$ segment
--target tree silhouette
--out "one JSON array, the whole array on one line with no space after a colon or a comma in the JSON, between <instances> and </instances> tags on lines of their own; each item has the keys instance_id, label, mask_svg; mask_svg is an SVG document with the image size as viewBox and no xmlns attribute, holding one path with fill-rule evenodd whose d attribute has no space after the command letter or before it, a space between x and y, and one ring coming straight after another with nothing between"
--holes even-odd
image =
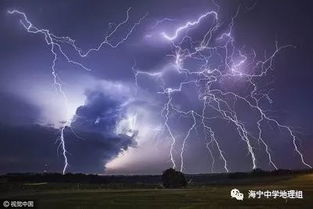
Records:
<instances>
[{"instance_id":1,"label":"tree silhouette","mask_svg":"<svg viewBox=\"0 0 313 209\"><path fill-rule=\"evenodd\" d=\"M172 168L165 170L162 175L162 179L163 185L165 188L176 188L185 187L187 184L187 182L183 173L178 171L176 171Z\"/></svg>"}]
</instances>

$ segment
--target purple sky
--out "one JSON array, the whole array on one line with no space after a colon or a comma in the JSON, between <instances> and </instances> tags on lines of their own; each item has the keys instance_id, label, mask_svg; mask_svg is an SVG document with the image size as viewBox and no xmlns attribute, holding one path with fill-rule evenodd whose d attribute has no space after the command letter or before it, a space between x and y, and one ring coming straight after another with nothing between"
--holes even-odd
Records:
<instances>
[{"instance_id":1,"label":"purple sky","mask_svg":"<svg viewBox=\"0 0 313 209\"><path fill-rule=\"evenodd\" d=\"M292 169L307 168L313 164L312 152L313 144L313 93L313 74L311 65L313 54L312 1L281 0L249 1L196 1L191 0L155 1L59 1L23 1L5 0L0 3L0 28L2 32L0 42L0 172L41 172L46 169L50 172L61 172L64 168L64 154L69 162L66 172L121 174L157 174L169 167L174 167L188 173L248 171L254 168L270 169L281 168ZM107 43L83 57L71 45L67 36L74 40L82 54L96 47L107 38ZM8 14L14 9L25 13L32 26L29 32L22 26L30 26L20 13ZM43 34L53 34L51 43ZM40 33L31 33L40 29L49 29ZM63 133L64 145L59 139ZM68 62L66 58L73 60L77 64Z\"/></svg>"}]
</instances>

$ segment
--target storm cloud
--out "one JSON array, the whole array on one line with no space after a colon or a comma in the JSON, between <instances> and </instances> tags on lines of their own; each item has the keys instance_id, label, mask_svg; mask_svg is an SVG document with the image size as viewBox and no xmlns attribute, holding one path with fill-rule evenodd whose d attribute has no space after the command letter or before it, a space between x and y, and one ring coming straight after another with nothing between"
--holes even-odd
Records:
<instances>
[{"instance_id":1,"label":"storm cloud","mask_svg":"<svg viewBox=\"0 0 313 209\"><path fill-rule=\"evenodd\" d=\"M221 26L219 34L228 31L228 25L240 6L240 10L234 21L232 33L235 47L256 61L270 55L278 41L279 46L294 45L279 52L273 61L273 71L269 71L265 81L260 83L260 93L268 92L272 102L260 102L268 114L285 125L292 127L297 135L297 144L308 163L312 165L313 95L310 91L313 87L312 54L313 49L312 8L310 0L297 1L293 0L265 0L256 2L248 0L222 0L216 1L194 0L135 0L96 0L92 3L84 0L46 1L32 0L28 1L12 0L2 0L0 7L0 29L1 33L0 46L0 172L40 172L46 169L51 172L61 172L64 164L60 142L60 127L66 124L64 131L65 144L69 163L68 172L103 173L159 173L172 165L169 150L172 140L164 125L168 98L163 92L166 88L177 89L181 82L189 80L184 73L177 71L175 55L181 53L186 54L191 46L187 38L183 45L187 50L180 51L160 35L164 32L169 35L175 34L175 29L189 21L198 19L199 15L211 10L218 10ZM82 51L97 47L108 33L113 31L115 26L126 18L126 11L130 6L129 21L121 26L109 40L116 44L142 16L148 14L119 47L113 48L105 44L97 51L92 51L87 57L81 58L66 41L60 43L64 52L72 59L91 69L88 71L68 62L57 49L58 58L54 70L67 97L67 109L64 99L54 84L52 72L53 56L43 34L27 32L20 23L21 15L9 15L8 10L16 9L25 13L30 21L38 28L45 28L55 35L71 37ZM230 171L244 171L251 170L251 161L245 142L241 140L233 124L217 118L206 122L211 125L229 163ZM273 159L279 167L291 169L304 168L294 148L292 139L285 130L264 122L264 138L270 147ZM184 154L184 172L191 173L211 172L213 161L206 147L207 141L201 124L201 120L197 118L197 128L193 130L186 142ZM246 126L257 156L257 165L265 169L271 169L264 147L257 139L256 114L240 101L233 102L228 98L238 113L238 117ZM194 110L200 114L203 108L198 86L192 84L183 86L183 91L173 94L172 101L173 107L182 111ZM177 140L173 150L175 160L179 162L183 139L193 121L191 117L180 117L172 110L168 122ZM227 79L220 81L215 87L238 92L245 96L249 96L249 89L240 78L231 82ZM201 40L204 27L210 27L212 18L204 18L199 27L194 27L185 33L197 43ZM223 161L216 147L211 143L215 159L214 172L225 172ZM198 60L185 60L183 68L197 70L199 66ZM215 62L219 56L213 56L205 66L212 69L220 66L220 62ZM207 116L218 116L214 110L207 110ZM135 77L135 72L143 72L140 76ZM215 40L216 36L211 36L215 46ZM234 61L241 56L236 55Z\"/></svg>"},{"instance_id":2,"label":"storm cloud","mask_svg":"<svg viewBox=\"0 0 313 209\"><path fill-rule=\"evenodd\" d=\"M88 91L86 94L86 103L78 108L71 127L66 127L65 132L66 143L70 166L68 171L73 172L100 173L105 169L105 164L110 160L116 156L123 150L127 150L129 146L135 145L133 137L121 134L115 134L116 125L122 116L121 102L118 101L100 91ZM0 135L1 139L0 154L0 165L2 173L9 172L41 172L45 170L52 172L57 172L62 168L63 162L58 139L61 130L54 127L35 124L36 118L29 118L28 114L33 117L37 116L31 110L37 112L35 107L25 105L21 102L16 104L17 98L10 98L6 97L6 102L10 104L10 108L15 114L8 113L3 109L0 113L0 117L3 118L10 115L10 120L18 120L18 118L12 118L20 116L24 119L23 123L12 125L2 119L0 126Z\"/></svg>"}]
</instances>

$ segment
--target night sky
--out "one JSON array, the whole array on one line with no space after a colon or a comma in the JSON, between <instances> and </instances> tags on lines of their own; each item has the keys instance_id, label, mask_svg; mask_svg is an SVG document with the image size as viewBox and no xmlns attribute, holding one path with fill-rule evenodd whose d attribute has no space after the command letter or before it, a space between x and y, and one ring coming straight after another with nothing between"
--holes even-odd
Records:
<instances>
[{"instance_id":1,"label":"night sky","mask_svg":"<svg viewBox=\"0 0 313 209\"><path fill-rule=\"evenodd\" d=\"M61 172L64 168L64 153L68 160L67 172L110 174L157 174L170 167L189 173L248 171L254 168L250 150L255 154L255 168L270 170L277 168L292 169L304 169L313 165L313 93L313 40L313 5L311 0L265 0L259 1L205 0L139 0L135 1L117 0L94 1L72 0L63 1L47 0L2 0L0 7L0 173L17 172ZM8 14L14 9L25 13L29 21L38 29L47 29L45 33L54 34L53 43L47 44L44 34L27 32L20 21L28 26L20 13ZM65 37L70 37L80 49L82 54L93 48L97 48L107 35L107 43L82 58ZM260 112L248 104L257 105L267 117L259 122L263 133L259 134L258 123ZM209 11L216 11L217 17L212 14L206 16L193 26L179 30L188 23L193 23ZM55 45L56 59L53 67L54 57L50 47ZM62 53L80 65L70 63ZM165 38L175 35L176 30L178 36L172 40ZM257 86L255 93L251 82ZM238 95L234 97L226 92ZM252 151L247 145L249 141ZM63 133L64 145L61 140Z\"/></svg>"}]
</instances>

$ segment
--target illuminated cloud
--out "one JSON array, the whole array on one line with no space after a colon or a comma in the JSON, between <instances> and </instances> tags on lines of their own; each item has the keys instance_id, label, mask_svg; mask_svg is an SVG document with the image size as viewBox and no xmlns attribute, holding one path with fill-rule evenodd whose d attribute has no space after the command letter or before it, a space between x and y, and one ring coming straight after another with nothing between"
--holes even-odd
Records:
<instances>
[{"instance_id":1,"label":"illuminated cloud","mask_svg":"<svg viewBox=\"0 0 313 209\"><path fill-rule=\"evenodd\" d=\"M6 31L1 38L0 101L1 148L1 167L5 168L3 172L24 171L21 167L31 171L40 171L47 161L52 171L105 173L159 173L166 168L174 167L188 173L211 172L246 171L258 167L265 169L310 167L313 162L310 156L311 141L310 134L300 134L296 127L302 127L303 132L310 132L312 112L310 55L312 51L310 22L305 14L311 14L310 9L301 9L301 15L294 15L290 22L291 14L298 14L297 3L289 1L258 2L252 11L246 11L244 6L238 13L238 2L229 1L218 6L205 0L195 2L190 0L133 2L117 1L110 5L99 1L93 5L86 3L48 1L31 3L4 1L5 15L0 24L1 31ZM85 13L85 8L92 9L92 15ZM277 13L277 7L283 8ZM265 18L263 10L268 14Z\"/></svg>"}]
</instances>

